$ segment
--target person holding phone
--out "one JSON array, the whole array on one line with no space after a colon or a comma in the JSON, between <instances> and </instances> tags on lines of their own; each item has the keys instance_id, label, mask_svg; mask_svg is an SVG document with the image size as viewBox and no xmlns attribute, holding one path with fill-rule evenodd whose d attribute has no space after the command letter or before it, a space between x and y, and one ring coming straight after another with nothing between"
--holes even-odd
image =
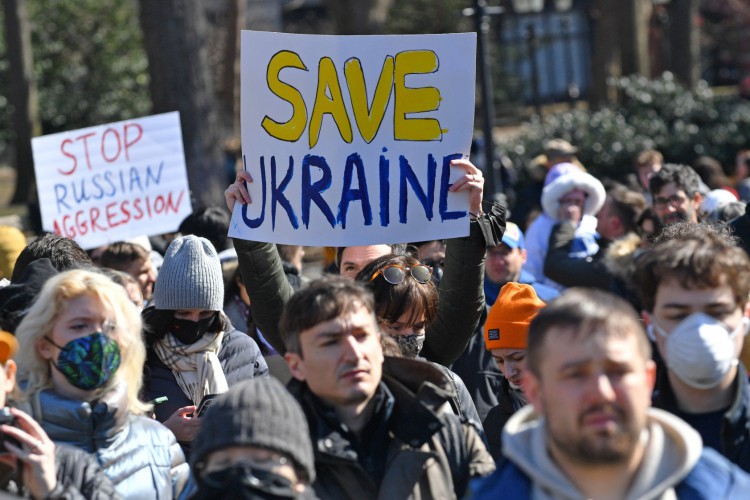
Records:
<instances>
[{"instance_id":1,"label":"person holding phone","mask_svg":"<svg viewBox=\"0 0 750 500\"><path fill-rule=\"evenodd\" d=\"M50 278L15 333L20 346L17 357L21 400L50 439L39 438L39 447L63 444L71 445L92 454L124 498L176 499L183 491L189 475L189 468L173 434L165 426L146 416L151 408L139 399L146 351L141 336L141 322L139 313L124 288L99 272L83 270L72 270Z\"/></svg>"},{"instance_id":2,"label":"person holding phone","mask_svg":"<svg viewBox=\"0 0 750 500\"><path fill-rule=\"evenodd\" d=\"M174 433L187 455L193 440L201 425L201 421L196 410L205 397L224 393L233 385L246 379L268 376L268 369L257 343L247 335L233 328L223 311L224 284L220 261L212 244L205 238L189 235L174 240L168 248L154 289L154 303L142 313L147 352L143 397L149 401L166 395L168 400L154 408L156 419L163 423Z\"/></svg>"}]
</instances>

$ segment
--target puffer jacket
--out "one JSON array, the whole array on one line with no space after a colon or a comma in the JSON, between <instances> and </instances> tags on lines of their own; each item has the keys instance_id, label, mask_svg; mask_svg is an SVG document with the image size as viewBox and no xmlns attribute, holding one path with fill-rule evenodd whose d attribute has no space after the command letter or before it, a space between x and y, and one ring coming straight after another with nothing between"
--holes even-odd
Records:
<instances>
[{"instance_id":1,"label":"puffer jacket","mask_svg":"<svg viewBox=\"0 0 750 500\"><path fill-rule=\"evenodd\" d=\"M238 382L256 377L268 377L268 367L256 342L246 334L231 326L223 338L218 357L230 388ZM168 401L153 408L157 421L164 422L178 409L193 404L179 386L172 370L163 364L153 349L148 349L144 371L143 399L148 401L167 395Z\"/></svg>"},{"instance_id":2,"label":"puffer jacket","mask_svg":"<svg viewBox=\"0 0 750 500\"><path fill-rule=\"evenodd\" d=\"M316 477L313 487L319 498L395 499L462 498L471 478L489 475L494 469L494 463L473 427L460 421L451 411L448 403L453 391L451 382L429 363L405 358L386 358L379 393L381 402L375 410L368 427L371 444L369 452L362 452L362 446L335 418L335 413L312 394L306 384L293 380L289 385L290 392L299 400L307 417L314 449Z\"/></svg>"},{"instance_id":3,"label":"puffer jacket","mask_svg":"<svg viewBox=\"0 0 750 500\"><path fill-rule=\"evenodd\" d=\"M487 248L500 244L505 228L506 208L498 203L483 201L484 216L470 222L470 235L465 237L448 239L447 243L444 272L438 288L439 294L438 316L427 328L425 342L420 355L431 361L447 366L458 358L464 350L478 324L484 308L483 280L484 276L484 257ZM234 243L244 283L251 300L253 318L258 328L278 353L283 354L286 350L281 339L278 324L285 304L294 292L285 275L282 263L274 244L235 239Z\"/></svg>"},{"instance_id":4,"label":"puffer jacket","mask_svg":"<svg viewBox=\"0 0 750 500\"><path fill-rule=\"evenodd\" d=\"M30 397L32 415L54 442L74 446L92 454L115 485L118 493L127 499L163 499L178 498L189 478L189 468L173 434L160 423L152 419L131 414L126 407L126 393L121 385L115 388L98 401L90 403L68 398L50 389L43 390Z\"/></svg>"},{"instance_id":5,"label":"puffer jacket","mask_svg":"<svg viewBox=\"0 0 750 500\"><path fill-rule=\"evenodd\" d=\"M57 444L55 448L55 457L57 486L45 497L49 499L72 500L84 499L95 500L118 500L123 497L117 493L114 485L101 468L93 456L75 447ZM30 497L29 492L24 486L16 471L4 465L0 465L0 490L23 497Z\"/></svg>"}]
</instances>

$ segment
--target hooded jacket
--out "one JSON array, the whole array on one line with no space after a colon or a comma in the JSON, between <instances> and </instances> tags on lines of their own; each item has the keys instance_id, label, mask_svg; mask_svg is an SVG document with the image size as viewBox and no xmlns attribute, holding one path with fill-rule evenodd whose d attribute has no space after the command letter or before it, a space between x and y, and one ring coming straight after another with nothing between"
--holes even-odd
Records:
<instances>
[{"instance_id":1,"label":"hooded jacket","mask_svg":"<svg viewBox=\"0 0 750 500\"><path fill-rule=\"evenodd\" d=\"M152 419L134 415L126 409L126 391L115 388L98 401L90 403L68 398L50 389L43 390L32 396L31 405L32 415L53 441L74 446L92 454L115 485L117 492L125 498L145 498L160 499L177 498L188 480L189 468L173 434L160 423Z\"/></svg>"},{"instance_id":2,"label":"hooded jacket","mask_svg":"<svg viewBox=\"0 0 750 500\"><path fill-rule=\"evenodd\" d=\"M642 460L624 499L672 499L676 498L737 499L745 498L750 490L750 476L709 449L704 449L699 435L689 425L669 413L653 408L649 410L646 430L647 441ZM549 455L546 445L546 427L544 418L535 414L531 406L527 406L512 416L505 428L503 453L507 460L491 477L472 483L472 499L500 498L500 494L515 499L579 499L583 496Z\"/></svg>"},{"instance_id":3,"label":"hooded jacket","mask_svg":"<svg viewBox=\"0 0 750 500\"><path fill-rule=\"evenodd\" d=\"M472 426L461 423L448 407L448 401L453 394L452 384L432 365L421 361L401 358L386 358L383 368L383 377L374 402L376 406L365 433L358 440L338 421L333 410L311 393L306 384L294 380L289 386L290 391L300 402L308 420L314 450L316 478L313 488L320 498L394 499L461 498L471 477L487 475L494 470L494 463Z\"/></svg>"}]
</instances>

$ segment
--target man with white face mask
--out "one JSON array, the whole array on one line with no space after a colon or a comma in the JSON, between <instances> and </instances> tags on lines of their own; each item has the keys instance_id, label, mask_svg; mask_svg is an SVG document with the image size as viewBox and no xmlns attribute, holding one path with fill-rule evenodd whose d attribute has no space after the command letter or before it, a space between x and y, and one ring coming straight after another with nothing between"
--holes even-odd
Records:
<instances>
[{"instance_id":1,"label":"man with white face mask","mask_svg":"<svg viewBox=\"0 0 750 500\"><path fill-rule=\"evenodd\" d=\"M750 389L747 370L738 359L750 322L747 317L750 288L750 262L747 255L726 232L708 225L685 222L671 227L637 263L636 276L651 339L656 344L661 360L653 397L654 406L674 413L692 425L701 435L705 446L712 447L745 470L750 471Z\"/></svg>"}]
</instances>

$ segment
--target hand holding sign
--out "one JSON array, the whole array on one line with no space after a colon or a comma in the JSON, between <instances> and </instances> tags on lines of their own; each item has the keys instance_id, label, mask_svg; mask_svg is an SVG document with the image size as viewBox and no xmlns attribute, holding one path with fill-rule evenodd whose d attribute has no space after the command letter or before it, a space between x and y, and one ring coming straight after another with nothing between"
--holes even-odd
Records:
<instances>
[{"instance_id":1,"label":"hand holding sign","mask_svg":"<svg viewBox=\"0 0 750 500\"><path fill-rule=\"evenodd\" d=\"M483 196L483 189L484 181L482 172L468 160L464 159L460 160L453 160L450 166L462 168L465 172L464 175L453 183L449 190L451 192L470 191L470 198L469 213L476 215L481 213L481 207Z\"/></svg>"},{"instance_id":2,"label":"hand holding sign","mask_svg":"<svg viewBox=\"0 0 750 500\"><path fill-rule=\"evenodd\" d=\"M253 180L249 173L245 171L239 171L235 180L224 192L225 200L230 213L232 213L237 202L243 205L253 202L245 186L245 182L253 182Z\"/></svg>"}]
</instances>

